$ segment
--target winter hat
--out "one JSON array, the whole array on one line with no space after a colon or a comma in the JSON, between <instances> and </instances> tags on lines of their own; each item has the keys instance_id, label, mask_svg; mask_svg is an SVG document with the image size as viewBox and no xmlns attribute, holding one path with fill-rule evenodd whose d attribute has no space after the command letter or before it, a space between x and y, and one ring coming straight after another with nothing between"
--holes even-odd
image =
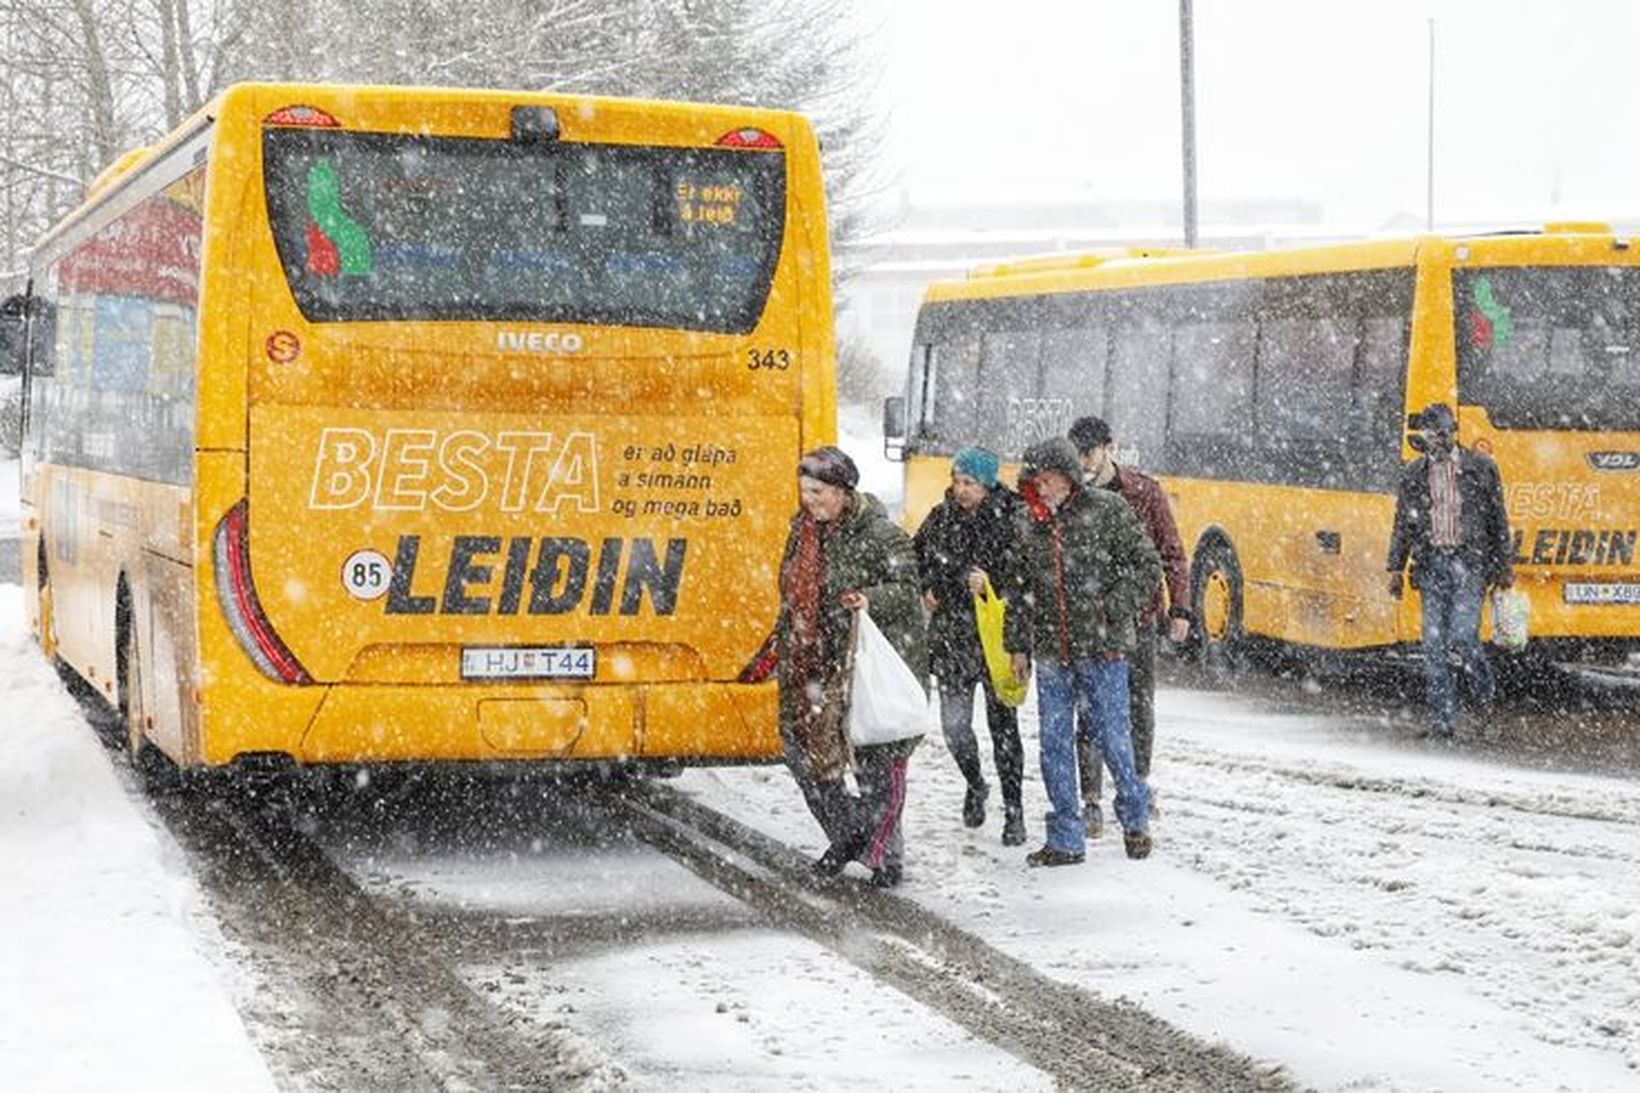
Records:
<instances>
[{"instance_id":1,"label":"winter hat","mask_svg":"<svg viewBox=\"0 0 1640 1093\"><path fill-rule=\"evenodd\" d=\"M798 474L852 491L858 485L859 473L856 464L845 452L834 446L824 446L803 454L798 466Z\"/></svg>"},{"instance_id":2,"label":"winter hat","mask_svg":"<svg viewBox=\"0 0 1640 1093\"><path fill-rule=\"evenodd\" d=\"M969 446L957 452L952 461L952 471L972 478L988 489L994 487L997 483L1000 464L999 457L994 453L984 448Z\"/></svg>"},{"instance_id":3,"label":"winter hat","mask_svg":"<svg viewBox=\"0 0 1640 1093\"><path fill-rule=\"evenodd\" d=\"M1452 409L1444 403L1431 403L1419 414L1418 425L1420 429L1450 434L1454 433L1456 428L1456 420Z\"/></svg>"},{"instance_id":4,"label":"winter hat","mask_svg":"<svg viewBox=\"0 0 1640 1093\"><path fill-rule=\"evenodd\" d=\"M1081 481L1083 470L1075 445L1067 438L1055 437L1037 443L1028 448L1024 454L1019 479L1023 483L1046 471L1056 471L1064 475L1074 485Z\"/></svg>"},{"instance_id":5,"label":"winter hat","mask_svg":"<svg viewBox=\"0 0 1640 1093\"><path fill-rule=\"evenodd\" d=\"M1086 453L1111 443L1113 438L1108 424L1101 418L1094 416L1086 416L1076 420L1070 427L1067 435L1079 453Z\"/></svg>"}]
</instances>

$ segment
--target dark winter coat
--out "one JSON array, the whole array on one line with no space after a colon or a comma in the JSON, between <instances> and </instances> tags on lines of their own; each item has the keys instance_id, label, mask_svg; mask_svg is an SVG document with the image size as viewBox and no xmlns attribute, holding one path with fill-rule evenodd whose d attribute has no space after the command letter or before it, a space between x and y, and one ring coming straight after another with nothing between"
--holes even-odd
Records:
<instances>
[{"instance_id":1,"label":"dark winter coat","mask_svg":"<svg viewBox=\"0 0 1640 1093\"><path fill-rule=\"evenodd\" d=\"M1472 571L1482 573L1489 584L1512 583L1513 549L1500 474L1494 461L1488 456L1459 446L1456 450L1458 455L1457 483L1460 501L1459 556ZM1421 573L1431 548L1431 494L1429 482L1430 456L1423 455L1405 465L1400 478L1392 535L1388 555L1388 571L1399 573L1411 558L1411 582L1414 588L1420 587Z\"/></svg>"},{"instance_id":2,"label":"dark winter coat","mask_svg":"<svg viewBox=\"0 0 1640 1093\"><path fill-rule=\"evenodd\" d=\"M929 662L934 675L954 686L983 679L986 670L976 628L973 598L968 586L968 574L974 567L986 571L998 596L1009 598L1013 588L1009 566L1017 532L1015 524L1019 503L1016 494L999 484L971 511L965 511L948 490L944 499L930 511L914 537L921 587L937 599L928 626Z\"/></svg>"},{"instance_id":3,"label":"dark winter coat","mask_svg":"<svg viewBox=\"0 0 1640 1093\"><path fill-rule=\"evenodd\" d=\"M1014 567L1020 601L1010 603L1005 625L1005 645L1010 652L1029 652L1037 659L1050 658L1060 663L1126 653L1136 646L1136 620L1157 591L1163 573L1159 555L1129 504L1113 491L1086 488L1079 484L1056 512L1035 500L1029 485L1022 486L1023 500L1016 522L1018 537Z\"/></svg>"},{"instance_id":4,"label":"dark winter coat","mask_svg":"<svg viewBox=\"0 0 1640 1093\"><path fill-rule=\"evenodd\" d=\"M1189 618L1190 600L1187 557L1166 495L1159 481L1130 468L1118 466L1110 485L1133 509L1160 556L1163 567L1168 604L1164 604L1161 586L1141 616L1147 622L1159 617L1166 605L1171 616Z\"/></svg>"},{"instance_id":5,"label":"dark winter coat","mask_svg":"<svg viewBox=\"0 0 1640 1093\"><path fill-rule=\"evenodd\" d=\"M855 493L824 543L825 585L821 597L821 629L826 661L840 668L848 655L852 613L840 603L844 591L858 591L867 597L871 618L921 682L927 680L928 666L925 618L917 576L916 556L909 536L888 518L882 503L869 493ZM789 729L794 709L803 696L790 686L785 669L792 659L785 655L790 625L788 607L783 603L775 631L782 729ZM798 543L801 512L793 517L781 564L782 587Z\"/></svg>"}]
</instances>

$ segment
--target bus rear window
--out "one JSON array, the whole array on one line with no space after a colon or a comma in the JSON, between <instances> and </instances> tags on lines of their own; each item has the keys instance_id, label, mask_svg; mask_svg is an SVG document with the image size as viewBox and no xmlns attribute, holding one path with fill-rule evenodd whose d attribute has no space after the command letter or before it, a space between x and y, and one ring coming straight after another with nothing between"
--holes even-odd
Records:
<instances>
[{"instance_id":1,"label":"bus rear window","mask_svg":"<svg viewBox=\"0 0 1640 1093\"><path fill-rule=\"evenodd\" d=\"M1640 430L1640 268L1599 266L1500 268L1454 271L1454 284L1460 401L1485 406L1494 425L1504 429Z\"/></svg>"},{"instance_id":2,"label":"bus rear window","mask_svg":"<svg viewBox=\"0 0 1640 1093\"><path fill-rule=\"evenodd\" d=\"M767 297L784 232L785 159L782 153L561 143L525 145L493 140L270 129L263 136L269 218L287 282L304 317L317 322L389 320L511 320L675 328L744 334L756 326Z\"/></svg>"}]
</instances>

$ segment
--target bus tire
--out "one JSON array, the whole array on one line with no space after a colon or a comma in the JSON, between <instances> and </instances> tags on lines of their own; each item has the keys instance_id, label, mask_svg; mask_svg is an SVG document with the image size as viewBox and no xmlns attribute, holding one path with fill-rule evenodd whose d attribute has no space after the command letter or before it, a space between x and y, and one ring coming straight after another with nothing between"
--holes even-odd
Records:
<instances>
[{"instance_id":1,"label":"bus tire","mask_svg":"<svg viewBox=\"0 0 1640 1093\"><path fill-rule=\"evenodd\" d=\"M130 594L123 579L119 585L116 606L117 656L117 701L118 727L132 768L146 789L153 790L172 786L177 772L168 759L148 739L145 731L147 714L143 696L143 676L140 641Z\"/></svg>"},{"instance_id":2,"label":"bus tire","mask_svg":"<svg viewBox=\"0 0 1640 1093\"><path fill-rule=\"evenodd\" d=\"M1195 553L1191 574L1192 643L1200 663L1216 675L1227 675L1238 671L1243 663L1245 651L1245 632L1243 626L1243 577L1233 547L1226 541L1214 538L1200 546Z\"/></svg>"}]
</instances>

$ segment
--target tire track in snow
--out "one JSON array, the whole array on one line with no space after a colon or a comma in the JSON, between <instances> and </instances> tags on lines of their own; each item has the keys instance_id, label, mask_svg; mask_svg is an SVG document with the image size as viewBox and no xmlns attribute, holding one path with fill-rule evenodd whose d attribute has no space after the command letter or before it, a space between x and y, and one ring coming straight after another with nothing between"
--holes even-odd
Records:
<instances>
[{"instance_id":1,"label":"tire track in snow","mask_svg":"<svg viewBox=\"0 0 1640 1093\"><path fill-rule=\"evenodd\" d=\"M1289 1090L1291 1081L1277 1069L1192 1037L1127 1002L1110 1002L1054 980L913 903L852 881L816 879L804 858L789 847L665 787L648 784L631 787L625 799L627 819L635 833L727 893L764 912L777 923L819 941L870 974L1046 1072L1067 1089L1227 1090Z\"/></svg>"}]
</instances>

